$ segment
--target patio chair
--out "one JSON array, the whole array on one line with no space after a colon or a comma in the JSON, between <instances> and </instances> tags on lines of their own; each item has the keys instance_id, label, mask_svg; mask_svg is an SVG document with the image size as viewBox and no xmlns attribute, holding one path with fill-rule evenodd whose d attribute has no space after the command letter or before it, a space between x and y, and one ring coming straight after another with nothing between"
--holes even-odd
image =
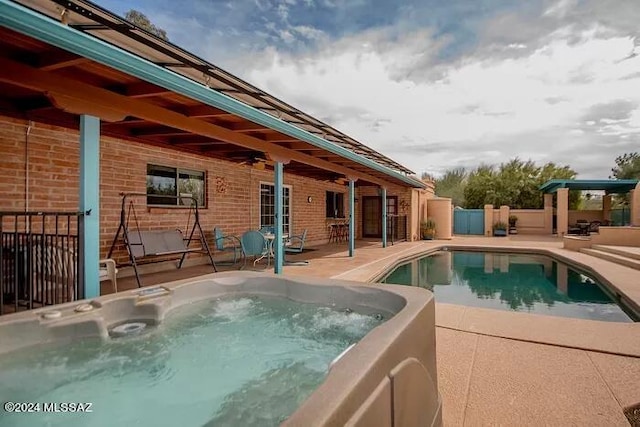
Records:
<instances>
[{"instance_id":1,"label":"patio chair","mask_svg":"<svg viewBox=\"0 0 640 427\"><path fill-rule=\"evenodd\" d=\"M240 239L244 259L243 268L245 267L247 258L251 256L254 258L253 266L260 260L267 257L269 264L269 245L267 240L261 232L252 230L243 233Z\"/></svg>"},{"instance_id":2,"label":"patio chair","mask_svg":"<svg viewBox=\"0 0 640 427\"><path fill-rule=\"evenodd\" d=\"M113 287L114 293L117 293L117 277L118 269L117 271L115 260L107 258L99 260L99 278L100 282L107 280L111 281Z\"/></svg>"},{"instance_id":3,"label":"patio chair","mask_svg":"<svg viewBox=\"0 0 640 427\"><path fill-rule=\"evenodd\" d=\"M223 265L235 265L239 260L238 256L242 257L243 252L241 242L239 238L235 236L229 235L224 234L221 228L215 226L214 231L214 235L215 251L222 252L222 253L229 252L233 252L233 263L217 263Z\"/></svg>"},{"instance_id":4,"label":"patio chair","mask_svg":"<svg viewBox=\"0 0 640 427\"><path fill-rule=\"evenodd\" d=\"M288 253L302 253L307 233L307 229L304 229L303 234L299 235L290 236L284 249Z\"/></svg>"},{"instance_id":5,"label":"patio chair","mask_svg":"<svg viewBox=\"0 0 640 427\"><path fill-rule=\"evenodd\" d=\"M588 233L589 225L589 222L584 219L578 219L575 224L569 224L568 229L568 234L583 235L589 234Z\"/></svg>"},{"instance_id":6,"label":"patio chair","mask_svg":"<svg viewBox=\"0 0 640 427\"><path fill-rule=\"evenodd\" d=\"M592 232L598 233L599 231L599 226L602 225L602 222L597 220L593 221L591 221L589 225L589 230L588 228L589 233L594 233Z\"/></svg>"}]
</instances>

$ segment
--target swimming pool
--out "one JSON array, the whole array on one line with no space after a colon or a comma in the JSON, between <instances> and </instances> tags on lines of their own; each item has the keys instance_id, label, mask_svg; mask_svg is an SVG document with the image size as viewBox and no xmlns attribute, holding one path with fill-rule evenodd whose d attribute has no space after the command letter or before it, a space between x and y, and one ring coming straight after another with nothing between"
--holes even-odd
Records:
<instances>
[{"instance_id":1,"label":"swimming pool","mask_svg":"<svg viewBox=\"0 0 640 427\"><path fill-rule=\"evenodd\" d=\"M35 411L27 413L0 411L0 425L103 426L119 425L242 426L307 425L370 425L372 421L387 417L389 424L402 424L403 419L413 420L408 425L441 425L441 402L437 389L433 295L418 289L406 287L377 288L352 282L314 279L288 279L245 272L210 274L203 279L178 282L101 297L85 304L72 303L0 317L0 398L3 402L70 403L91 403L91 413ZM393 400L395 393L412 398Z\"/></svg>"},{"instance_id":2,"label":"swimming pool","mask_svg":"<svg viewBox=\"0 0 640 427\"><path fill-rule=\"evenodd\" d=\"M617 322L630 322L635 321L610 296L594 278L566 264L545 255L454 250L441 250L423 257L412 260L398 266L383 278L381 282L423 287L433 291L437 302L548 315Z\"/></svg>"}]
</instances>

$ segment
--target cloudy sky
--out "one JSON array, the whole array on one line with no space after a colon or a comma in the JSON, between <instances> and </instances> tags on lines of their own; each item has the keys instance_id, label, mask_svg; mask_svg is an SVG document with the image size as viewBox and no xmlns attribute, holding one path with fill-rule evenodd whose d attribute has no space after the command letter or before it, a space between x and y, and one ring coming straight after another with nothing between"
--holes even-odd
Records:
<instances>
[{"instance_id":1,"label":"cloudy sky","mask_svg":"<svg viewBox=\"0 0 640 427\"><path fill-rule=\"evenodd\" d=\"M201 56L346 133L420 173L439 174L448 169L461 166L472 168L482 163L497 164L516 156L542 163L551 161L572 166L582 178L608 178L615 156L640 149L640 0L451 0L207 0L97 0L100 5L121 15L131 8L144 12L156 25L166 30L171 41Z\"/></svg>"}]
</instances>

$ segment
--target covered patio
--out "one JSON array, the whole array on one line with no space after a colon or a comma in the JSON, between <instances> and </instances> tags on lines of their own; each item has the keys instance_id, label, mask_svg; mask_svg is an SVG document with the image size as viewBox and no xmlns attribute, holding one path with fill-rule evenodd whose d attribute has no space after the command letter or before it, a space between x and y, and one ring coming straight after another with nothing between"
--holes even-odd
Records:
<instances>
[{"instance_id":1,"label":"covered patio","mask_svg":"<svg viewBox=\"0 0 640 427\"><path fill-rule=\"evenodd\" d=\"M634 179L622 180L577 180L551 179L539 188L544 194L544 200L545 212L552 214L553 198L555 193L556 201L556 216L555 221L557 234L562 237L572 231L576 234L589 234L589 225L598 223L606 226L615 225L619 226L640 225L640 192L639 181ZM602 211L569 211L569 190L584 191L605 191L602 201ZM612 194L629 194L629 204L624 206L629 214L627 218L623 210L620 219L612 220Z\"/></svg>"},{"instance_id":2,"label":"covered patio","mask_svg":"<svg viewBox=\"0 0 640 427\"><path fill-rule=\"evenodd\" d=\"M0 0L0 133L3 159L13 159L2 168L13 172L3 182L11 188L0 209L15 216L33 211L73 211L83 219L71 228L78 237L75 298L100 295L98 260L105 255L118 227L121 193L149 193L149 176L164 178L167 171L174 174L174 197L180 201L182 176L204 187L196 197L202 208L202 226L208 234L221 225L227 234L237 235L269 225L275 231L275 273L283 272L283 236L308 230L308 244L321 244L330 240L330 226L336 222L349 229L343 239L349 256L354 256L356 239L364 235L377 236L382 247L387 247L390 227L405 219L401 238L411 239L417 235L425 186L410 170L350 137L206 61L148 33L92 3L80 0L64 1L49 0L19 1ZM147 206L141 227L148 230L182 227L187 211L178 205ZM123 244L112 255L120 264L129 258Z\"/></svg>"}]
</instances>

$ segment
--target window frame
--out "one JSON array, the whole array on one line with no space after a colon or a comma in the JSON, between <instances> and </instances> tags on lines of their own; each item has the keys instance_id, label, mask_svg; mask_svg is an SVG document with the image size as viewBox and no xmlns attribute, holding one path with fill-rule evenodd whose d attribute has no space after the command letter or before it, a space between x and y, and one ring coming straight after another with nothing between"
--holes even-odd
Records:
<instances>
[{"instance_id":1,"label":"window frame","mask_svg":"<svg viewBox=\"0 0 640 427\"><path fill-rule=\"evenodd\" d=\"M283 210L288 207L289 210L288 215L289 222L285 223L283 217L283 234L290 234L293 222L293 185L283 185L283 189L287 189L289 193L288 197L290 202L286 205L283 204ZM260 181L258 187L258 229L264 226L275 226L275 220L273 225L263 224L262 221L263 216L262 211L262 185L273 187L274 199L274 203L273 207L275 213L275 183L266 181ZM285 212L282 214L287 218L287 213ZM271 217L275 218L275 214Z\"/></svg>"},{"instance_id":2,"label":"window frame","mask_svg":"<svg viewBox=\"0 0 640 427\"><path fill-rule=\"evenodd\" d=\"M326 218L345 219L346 217L346 210L344 205L345 201L345 192L342 192L326 190L325 197L325 212ZM329 207L330 199L332 208L333 206L334 215L328 216ZM336 205L340 207L339 209L336 209ZM341 199L339 204L337 199Z\"/></svg>"},{"instance_id":3,"label":"window frame","mask_svg":"<svg viewBox=\"0 0 640 427\"><path fill-rule=\"evenodd\" d=\"M181 176L185 174L190 175L202 174L202 203L198 202L198 209L206 209L208 205L207 188L207 171L166 165L154 163L146 163L146 174L145 178L146 182L146 188L145 192L147 196L146 203L148 207L156 207L182 209L187 209L191 206L181 204L180 194L188 194L179 192ZM150 202L149 196L154 194L149 192L148 179L150 175L149 173L149 169L154 167L160 169L171 169L176 174L173 178L175 194L166 196L171 197L175 197L175 203L156 203ZM194 196L197 200L198 196Z\"/></svg>"}]
</instances>

